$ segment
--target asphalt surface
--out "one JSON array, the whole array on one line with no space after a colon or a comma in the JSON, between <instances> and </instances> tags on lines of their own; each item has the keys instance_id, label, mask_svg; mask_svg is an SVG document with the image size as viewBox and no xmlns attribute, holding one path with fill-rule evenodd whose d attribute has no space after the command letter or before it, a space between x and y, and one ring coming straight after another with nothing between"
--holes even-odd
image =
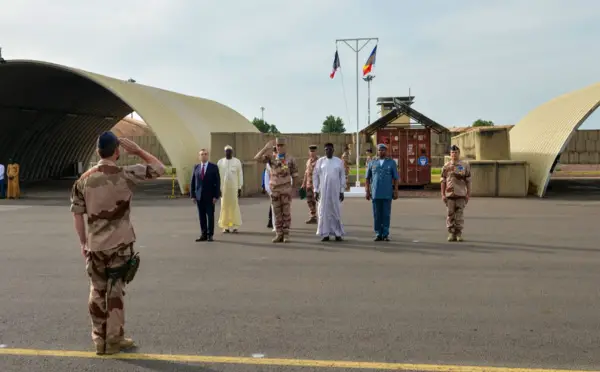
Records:
<instances>
[{"instance_id":1,"label":"asphalt surface","mask_svg":"<svg viewBox=\"0 0 600 372\"><path fill-rule=\"evenodd\" d=\"M304 201L293 200L292 243L271 244L272 233L266 226L269 205L265 197L242 199L243 225L239 234L217 234L213 243L195 243L199 230L195 207L186 199L168 200L164 184L153 184L135 196L132 213L143 261L139 274L126 290L126 331L139 345L136 353L242 357L262 354L267 358L561 369L600 369L600 272L599 221L600 201L595 193L587 201L581 192L572 197L512 199L474 198L466 207L465 243L446 243L444 205L436 198L403 198L393 203L392 242L372 242L371 204L362 199L346 199L342 212L348 236L344 242L320 243L314 225L304 225L308 210ZM0 348L92 351L90 322L87 311L88 283L68 208L68 185L54 184L52 188L31 190L23 200L0 202ZM143 360L106 360L57 356L47 357L0 354L0 371L318 371L349 370L211 363L205 364Z\"/></svg>"}]
</instances>

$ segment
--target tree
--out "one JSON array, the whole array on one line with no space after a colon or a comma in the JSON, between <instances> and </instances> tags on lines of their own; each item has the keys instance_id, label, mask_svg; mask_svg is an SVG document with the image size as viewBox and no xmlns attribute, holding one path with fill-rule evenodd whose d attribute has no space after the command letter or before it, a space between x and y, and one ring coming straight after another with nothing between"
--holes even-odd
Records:
<instances>
[{"instance_id":1,"label":"tree","mask_svg":"<svg viewBox=\"0 0 600 372\"><path fill-rule=\"evenodd\" d=\"M275 125L272 125L262 119L256 118L256 117L252 120L252 124L262 133L269 133L276 134L280 133Z\"/></svg>"},{"instance_id":2,"label":"tree","mask_svg":"<svg viewBox=\"0 0 600 372\"><path fill-rule=\"evenodd\" d=\"M494 125L493 121L479 119L474 122L473 121L472 127L493 126L495 126Z\"/></svg>"},{"instance_id":3,"label":"tree","mask_svg":"<svg viewBox=\"0 0 600 372\"><path fill-rule=\"evenodd\" d=\"M327 116L323 123L322 128L322 133L345 133L346 130L344 126L343 120L339 117L335 117L332 115L328 115L330 116Z\"/></svg>"}]
</instances>

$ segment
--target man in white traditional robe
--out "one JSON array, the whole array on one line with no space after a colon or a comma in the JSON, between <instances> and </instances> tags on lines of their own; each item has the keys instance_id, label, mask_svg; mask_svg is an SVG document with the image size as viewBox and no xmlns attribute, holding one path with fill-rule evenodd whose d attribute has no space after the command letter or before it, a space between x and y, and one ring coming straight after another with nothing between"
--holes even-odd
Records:
<instances>
[{"instance_id":1,"label":"man in white traditional robe","mask_svg":"<svg viewBox=\"0 0 600 372\"><path fill-rule=\"evenodd\" d=\"M343 225L341 221L341 204L344 199L344 192L346 187L344 163L340 158L333 156L334 148L332 142L325 145L325 152L326 156L318 159L313 174L313 185L315 194L315 198L318 203L318 222L317 235L321 236L323 241L329 241L331 236L335 236L335 241L341 241L345 233Z\"/></svg>"},{"instance_id":2,"label":"man in white traditional robe","mask_svg":"<svg viewBox=\"0 0 600 372\"><path fill-rule=\"evenodd\" d=\"M239 201L243 184L243 173L242 164L239 159L233 157L233 148L228 145L225 148L225 158L220 159L217 164L221 178L221 193L222 193L220 214L218 224L224 233L237 232L242 223Z\"/></svg>"}]
</instances>

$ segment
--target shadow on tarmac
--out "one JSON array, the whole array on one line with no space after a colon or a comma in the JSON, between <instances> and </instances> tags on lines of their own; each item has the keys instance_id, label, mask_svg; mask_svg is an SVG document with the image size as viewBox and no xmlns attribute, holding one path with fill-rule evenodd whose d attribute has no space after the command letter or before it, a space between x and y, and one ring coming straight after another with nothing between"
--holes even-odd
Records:
<instances>
[{"instance_id":1,"label":"shadow on tarmac","mask_svg":"<svg viewBox=\"0 0 600 372\"><path fill-rule=\"evenodd\" d=\"M145 360L120 360L123 362L137 367L155 371L166 372L220 372L217 370L208 368L203 366L190 364L186 363L180 363L167 361Z\"/></svg>"}]
</instances>

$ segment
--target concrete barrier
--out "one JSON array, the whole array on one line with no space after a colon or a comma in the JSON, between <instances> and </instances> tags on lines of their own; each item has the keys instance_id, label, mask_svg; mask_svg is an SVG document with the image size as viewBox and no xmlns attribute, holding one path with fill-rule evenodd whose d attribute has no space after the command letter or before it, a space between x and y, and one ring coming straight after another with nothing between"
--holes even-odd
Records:
<instances>
[{"instance_id":1,"label":"concrete barrier","mask_svg":"<svg viewBox=\"0 0 600 372\"><path fill-rule=\"evenodd\" d=\"M477 197L525 197L528 195L529 181L529 167L527 163L522 161L502 160L467 160L471 167L472 186L471 195ZM451 160L447 156L446 161Z\"/></svg>"}]
</instances>

